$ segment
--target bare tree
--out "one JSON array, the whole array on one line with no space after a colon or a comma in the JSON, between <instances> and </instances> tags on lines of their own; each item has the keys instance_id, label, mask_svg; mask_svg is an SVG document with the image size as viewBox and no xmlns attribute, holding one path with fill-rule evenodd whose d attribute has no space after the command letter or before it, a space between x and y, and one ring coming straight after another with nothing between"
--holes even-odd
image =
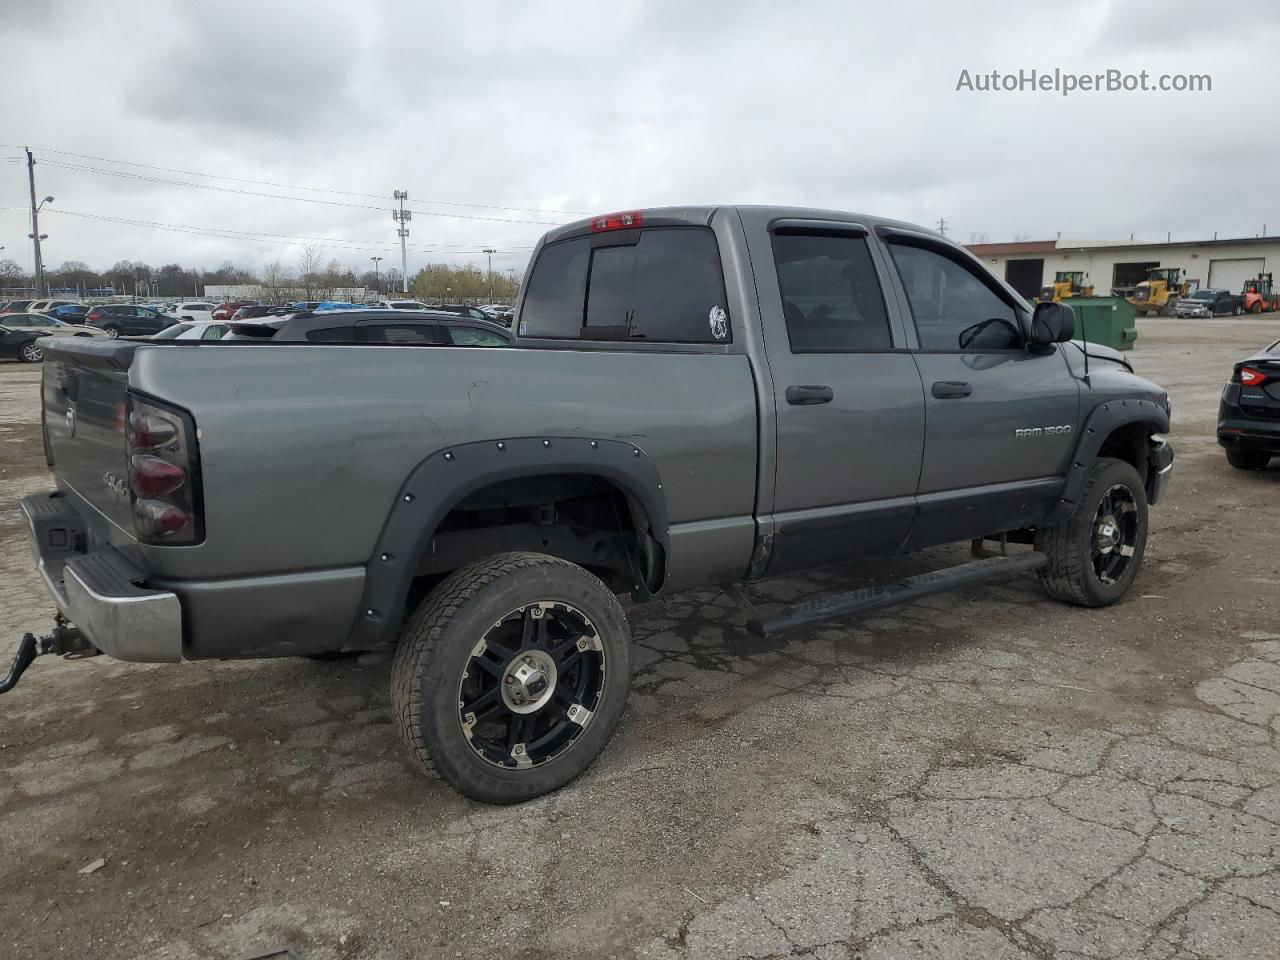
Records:
<instances>
[{"instance_id":1,"label":"bare tree","mask_svg":"<svg viewBox=\"0 0 1280 960\"><path fill-rule=\"evenodd\" d=\"M258 294L260 299L265 299L272 303L278 303L283 301L292 286L292 281L286 269L278 259L267 264L262 271Z\"/></svg>"},{"instance_id":2,"label":"bare tree","mask_svg":"<svg viewBox=\"0 0 1280 960\"><path fill-rule=\"evenodd\" d=\"M314 300L323 280L322 274L323 270L322 251L318 245L307 245L299 256L298 267L298 281L305 300Z\"/></svg>"}]
</instances>

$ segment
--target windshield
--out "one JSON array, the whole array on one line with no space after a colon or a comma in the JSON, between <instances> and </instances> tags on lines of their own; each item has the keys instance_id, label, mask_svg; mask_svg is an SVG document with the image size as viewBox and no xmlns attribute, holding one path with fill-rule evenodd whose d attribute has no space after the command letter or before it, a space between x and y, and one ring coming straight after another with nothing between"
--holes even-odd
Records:
<instances>
[{"instance_id":1,"label":"windshield","mask_svg":"<svg viewBox=\"0 0 1280 960\"><path fill-rule=\"evenodd\" d=\"M174 339L186 331L192 328L193 324L177 323L167 327L152 337L153 340L165 340Z\"/></svg>"},{"instance_id":2,"label":"windshield","mask_svg":"<svg viewBox=\"0 0 1280 960\"><path fill-rule=\"evenodd\" d=\"M1190 295L1189 299L1200 300L1214 300L1216 297L1216 292L1209 290L1200 290Z\"/></svg>"}]
</instances>

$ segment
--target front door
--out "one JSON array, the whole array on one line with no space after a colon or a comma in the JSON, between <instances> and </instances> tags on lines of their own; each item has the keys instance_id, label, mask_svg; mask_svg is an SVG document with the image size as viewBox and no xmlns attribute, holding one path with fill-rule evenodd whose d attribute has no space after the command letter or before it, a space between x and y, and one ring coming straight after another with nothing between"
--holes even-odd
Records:
<instances>
[{"instance_id":1,"label":"front door","mask_svg":"<svg viewBox=\"0 0 1280 960\"><path fill-rule=\"evenodd\" d=\"M1034 523L1056 502L1079 428L1079 387L1060 348L1029 350L1024 329L1025 310L978 263L943 241L902 235L888 240L889 255L896 268L896 288L913 320L918 343L914 355L923 382L926 430L918 497L919 511L909 546L915 547L980 536Z\"/></svg>"},{"instance_id":2,"label":"front door","mask_svg":"<svg viewBox=\"0 0 1280 960\"><path fill-rule=\"evenodd\" d=\"M924 437L924 401L919 373L882 294L882 272L866 234L857 226L824 228L775 227L770 236L776 277L756 275L766 329L766 352L773 381L777 445L773 514L774 536L768 575L799 570L892 552L904 541L912 522Z\"/></svg>"}]
</instances>

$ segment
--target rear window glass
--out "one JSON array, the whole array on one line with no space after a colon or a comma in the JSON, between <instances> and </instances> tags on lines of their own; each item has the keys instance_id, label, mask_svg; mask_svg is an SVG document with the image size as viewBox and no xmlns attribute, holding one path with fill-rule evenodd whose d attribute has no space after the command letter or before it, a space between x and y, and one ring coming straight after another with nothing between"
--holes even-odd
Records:
<instances>
[{"instance_id":1,"label":"rear window glass","mask_svg":"<svg viewBox=\"0 0 1280 960\"><path fill-rule=\"evenodd\" d=\"M616 239L633 241L617 243L585 237L549 245L540 256L533 271L521 316L520 332L523 336L562 339L623 339L675 343L728 343L731 339L719 252L712 230L699 227L648 228Z\"/></svg>"},{"instance_id":2,"label":"rear window glass","mask_svg":"<svg viewBox=\"0 0 1280 960\"><path fill-rule=\"evenodd\" d=\"M793 353L877 351L892 349L888 319L879 283L865 237L849 235L777 233L772 242L790 347Z\"/></svg>"},{"instance_id":3,"label":"rear window glass","mask_svg":"<svg viewBox=\"0 0 1280 960\"><path fill-rule=\"evenodd\" d=\"M463 327L447 327L450 340L454 345L473 346L505 346L507 341L502 337L489 331Z\"/></svg>"}]
</instances>

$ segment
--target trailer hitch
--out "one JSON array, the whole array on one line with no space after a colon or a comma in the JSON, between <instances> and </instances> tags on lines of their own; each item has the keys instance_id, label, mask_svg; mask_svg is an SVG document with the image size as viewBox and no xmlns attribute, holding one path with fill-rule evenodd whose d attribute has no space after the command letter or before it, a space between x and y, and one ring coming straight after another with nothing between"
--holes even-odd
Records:
<instances>
[{"instance_id":1,"label":"trailer hitch","mask_svg":"<svg viewBox=\"0 0 1280 960\"><path fill-rule=\"evenodd\" d=\"M37 656L55 654L68 659L78 659L101 654L77 628L70 624L59 614L55 619L54 629L49 635L38 637L29 632L24 634L8 672L0 681L0 694L7 693L15 687L21 677Z\"/></svg>"}]
</instances>

